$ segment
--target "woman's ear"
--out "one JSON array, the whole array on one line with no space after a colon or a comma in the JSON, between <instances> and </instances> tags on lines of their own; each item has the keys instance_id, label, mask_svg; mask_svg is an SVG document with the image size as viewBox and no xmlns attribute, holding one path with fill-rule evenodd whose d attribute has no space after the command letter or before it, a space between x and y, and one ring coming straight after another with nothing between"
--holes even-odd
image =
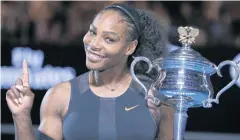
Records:
<instances>
[{"instance_id":1,"label":"woman's ear","mask_svg":"<svg viewBox=\"0 0 240 140\"><path fill-rule=\"evenodd\" d=\"M126 53L124 54L128 55L128 56L133 54L138 44L138 40L135 40L131 42L128 44L127 50L126 48Z\"/></svg>"}]
</instances>

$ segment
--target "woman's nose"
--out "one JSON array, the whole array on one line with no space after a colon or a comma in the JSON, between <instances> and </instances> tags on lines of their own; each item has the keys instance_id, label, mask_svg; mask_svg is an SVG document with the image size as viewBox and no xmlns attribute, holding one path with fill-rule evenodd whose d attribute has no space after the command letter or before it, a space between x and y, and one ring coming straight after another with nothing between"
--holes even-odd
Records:
<instances>
[{"instance_id":1,"label":"woman's nose","mask_svg":"<svg viewBox=\"0 0 240 140\"><path fill-rule=\"evenodd\" d=\"M96 37L95 37L91 40L90 45L92 50L101 50L102 49L100 41L100 39Z\"/></svg>"}]
</instances>

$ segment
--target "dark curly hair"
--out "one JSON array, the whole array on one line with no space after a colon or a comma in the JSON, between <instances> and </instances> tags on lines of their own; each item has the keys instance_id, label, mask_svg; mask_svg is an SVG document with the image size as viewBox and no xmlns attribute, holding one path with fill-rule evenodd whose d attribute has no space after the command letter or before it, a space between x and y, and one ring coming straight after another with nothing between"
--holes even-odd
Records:
<instances>
[{"instance_id":1,"label":"dark curly hair","mask_svg":"<svg viewBox=\"0 0 240 140\"><path fill-rule=\"evenodd\" d=\"M144 56L148 58L152 61L160 57L163 57L167 52L166 42L167 42L166 38L164 36L163 26L160 25L159 21L153 19L150 13L144 10L131 7L123 3L119 3L121 4L114 4L107 7L103 9L100 13L107 10L113 10L119 13L127 24L129 29L128 30L128 35L129 41L131 41L138 40L138 44L134 53L128 59L128 66L130 66L133 60L132 56L136 57L139 56ZM135 71L144 74L148 67L144 62L142 63L138 63L136 66ZM123 8L123 9L116 7L119 6ZM140 33L137 31L140 30Z\"/></svg>"}]
</instances>

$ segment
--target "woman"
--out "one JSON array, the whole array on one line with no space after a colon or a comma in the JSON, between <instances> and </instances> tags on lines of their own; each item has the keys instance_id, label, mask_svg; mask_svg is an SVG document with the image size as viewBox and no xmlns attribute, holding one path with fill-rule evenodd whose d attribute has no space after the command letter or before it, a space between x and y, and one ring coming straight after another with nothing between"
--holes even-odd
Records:
<instances>
[{"instance_id":1,"label":"woman","mask_svg":"<svg viewBox=\"0 0 240 140\"><path fill-rule=\"evenodd\" d=\"M27 62L23 61L23 70L22 79L17 79L16 84L9 89L6 96L7 103L13 115L16 131L16 138L19 140L49 139L84 140L136 140L148 140L157 138L163 140L173 140L173 109L163 105L159 106L155 106L149 102L145 102L143 89L133 81L129 71L129 66L132 56L144 55L148 57L152 60L162 55L165 51L164 39L161 34L161 28L151 16L144 11L132 8L122 4L114 4L105 8L97 14L83 40L85 46L86 56L86 65L90 71L75 78L69 81L61 83L48 90L42 102L40 114L41 122L39 127L38 135L34 136L30 115L30 113L34 98L34 94L30 90L28 78ZM159 85L152 85L148 94L152 94L152 88ZM137 71L141 72L142 67L138 67Z\"/></svg>"}]
</instances>

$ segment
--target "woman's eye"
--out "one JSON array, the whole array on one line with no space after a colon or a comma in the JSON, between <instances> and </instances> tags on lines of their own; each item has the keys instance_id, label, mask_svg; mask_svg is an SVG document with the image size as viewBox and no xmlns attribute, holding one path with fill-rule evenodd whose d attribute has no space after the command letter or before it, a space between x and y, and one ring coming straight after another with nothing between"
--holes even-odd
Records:
<instances>
[{"instance_id":1,"label":"woman's eye","mask_svg":"<svg viewBox=\"0 0 240 140\"><path fill-rule=\"evenodd\" d=\"M105 39L107 43L111 43L115 42L115 40L111 38L107 38Z\"/></svg>"}]
</instances>

